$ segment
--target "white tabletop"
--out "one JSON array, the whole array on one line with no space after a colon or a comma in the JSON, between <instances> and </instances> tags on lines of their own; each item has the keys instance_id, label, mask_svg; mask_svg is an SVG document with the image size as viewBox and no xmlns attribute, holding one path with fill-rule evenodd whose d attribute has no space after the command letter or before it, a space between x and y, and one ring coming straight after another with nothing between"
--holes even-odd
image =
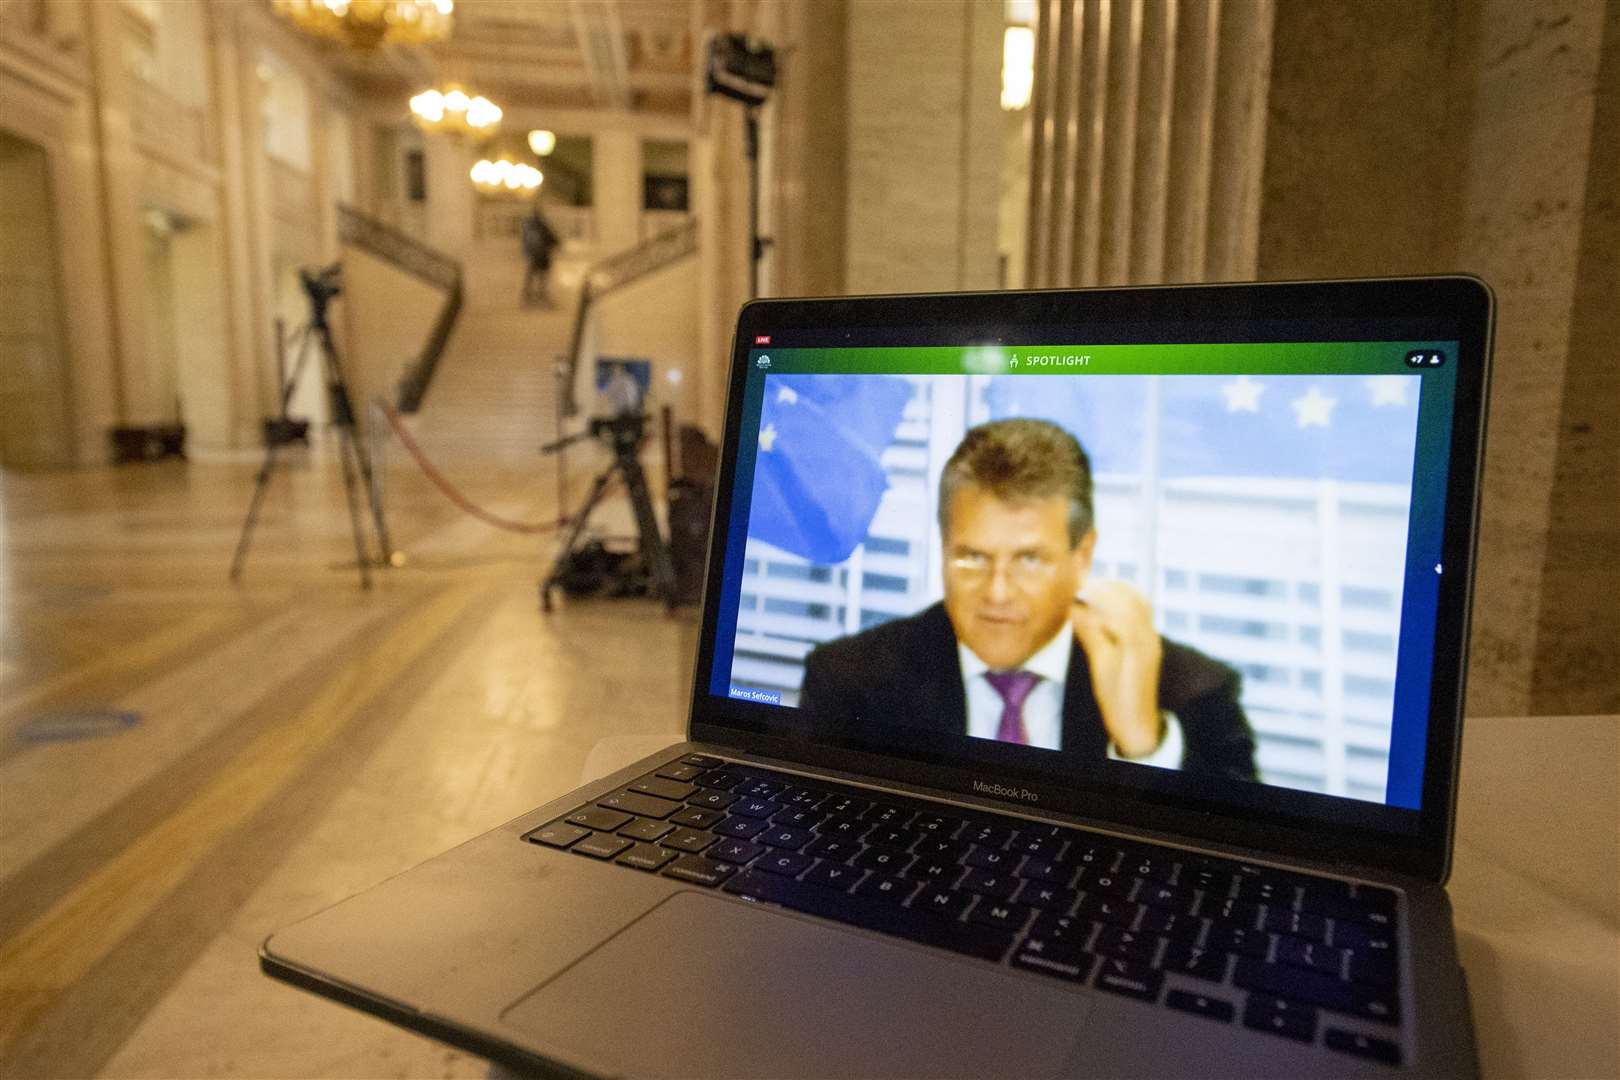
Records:
<instances>
[{"instance_id":1,"label":"white tabletop","mask_svg":"<svg viewBox=\"0 0 1620 1080\"><path fill-rule=\"evenodd\" d=\"M1565 718L1495 718L1471 720L1466 724L1453 874L1447 888L1453 904L1460 954L1469 981L1483 1076L1489 1080L1518 1077L1555 1078L1620 1077L1620 906L1615 899L1620 871L1620 716ZM586 779L597 778L670 745L668 735L605 738L592 749L583 772Z\"/></svg>"}]
</instances>

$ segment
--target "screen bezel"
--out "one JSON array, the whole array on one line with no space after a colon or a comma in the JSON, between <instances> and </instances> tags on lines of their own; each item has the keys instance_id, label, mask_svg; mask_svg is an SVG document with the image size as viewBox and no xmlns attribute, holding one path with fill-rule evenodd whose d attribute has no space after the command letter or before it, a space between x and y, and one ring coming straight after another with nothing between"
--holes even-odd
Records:
<instances>
[{"instance_id":1,"label":"screen bezel","mask_svg":"<svg viewBox=\"0 0 1620 1080\"><path fill-rule=\"evenodd\" d=\"M1449 870L1475 548L1494 299L1487 285L1475 277L1461 275L1424 278L770 300L751 301L741 309L733 342L725 430L713 512L705 595L689 719L690 739L880 779L984 798L973 780L1015 781L1038 801L1005 801L1008 809L1048 811L1346 865L1372 867L1443 882ZM1224 795L1201 797L1086 778L1065 787L1019 768L947 762L929 754L830 745L785 735L777 706L720 698L709 693L735 476L746 361L758 335L769 335L773 346L871 344L928 329L931 344L1067 343L1024 340L1029 327L1071 327L1085 336L1073 343L1317 340L1456 340L1458 345L1442 546L1445 573L1439 587L1421 805L1413 828L1393 829L1380 822L1381 806L1256 784L1248 814ZM1297 336L1275 337L1280 325L1298 326ZM1349 325L1367 328L1358 335L1343 332Z\"/></svg>"}]
</instances>

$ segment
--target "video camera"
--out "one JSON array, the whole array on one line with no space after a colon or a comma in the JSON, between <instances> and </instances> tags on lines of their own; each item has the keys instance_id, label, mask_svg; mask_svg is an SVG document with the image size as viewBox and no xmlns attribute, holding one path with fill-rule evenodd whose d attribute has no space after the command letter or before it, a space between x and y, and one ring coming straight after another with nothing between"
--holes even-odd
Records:
<instances>
[{"instance_id":1,"label":"video camera","mask_svg":"<svg viewBox=\"0 0 1620 1080\"><path fill-rule=\"evenodd\" d=\"M298 270L300 281L312 304L318 308L324 308L330 301L342 293L342 268L340 263L334 263L328 266L316 268L306 267Z\"/></svg>"}]
</instances>

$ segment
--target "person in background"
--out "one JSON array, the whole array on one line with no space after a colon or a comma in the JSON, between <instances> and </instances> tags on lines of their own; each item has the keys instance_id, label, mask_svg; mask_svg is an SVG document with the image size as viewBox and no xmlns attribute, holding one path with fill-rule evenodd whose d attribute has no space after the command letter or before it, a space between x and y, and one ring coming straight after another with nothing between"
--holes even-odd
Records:
<instances>
[{"instance_id":1,"label":"person in background","mask_svg":"<svg viewBox=\"0 0 1620 1080\"><path fill-rule=\"evenodd\" d=\"M527 264L522 293L522 302L527 306L551 306L549 295L549 277L553 253L560 243L560 238L547 222L537 200L520 225L520 237Z\"/></svg>"}]
</instances>

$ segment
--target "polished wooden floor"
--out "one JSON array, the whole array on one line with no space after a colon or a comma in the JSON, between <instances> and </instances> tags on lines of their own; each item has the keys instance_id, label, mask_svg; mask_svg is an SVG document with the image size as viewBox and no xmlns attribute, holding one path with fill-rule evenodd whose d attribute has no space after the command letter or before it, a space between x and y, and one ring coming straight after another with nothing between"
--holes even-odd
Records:
<instances>
[{"instance_id":1,"label":"polished wooden floor","mask_svg":"<svg viewBox=\"0 0 1620 1080\"><path fill-rule=\"evenodd\" d=\"M254 464L163 464L56 473L0 473L0 1077L483 1076L485 1063L263 978L254 951L265 934L518 814L574 785L591 745L607 735L681 732L695 624L642 600L567 604L545 617L535 601L549 541L497 533L459 514L401 464L389 471L390 526L409 561L359 590L336 465L315 454L278 473L242 585L225 576L251 484ZM540 520L552 514L550 473L534 469L479 470L471 492L502 512ZM119 725L94 714L126 709L138 720Z\"/></svg>"}]
</instances>

